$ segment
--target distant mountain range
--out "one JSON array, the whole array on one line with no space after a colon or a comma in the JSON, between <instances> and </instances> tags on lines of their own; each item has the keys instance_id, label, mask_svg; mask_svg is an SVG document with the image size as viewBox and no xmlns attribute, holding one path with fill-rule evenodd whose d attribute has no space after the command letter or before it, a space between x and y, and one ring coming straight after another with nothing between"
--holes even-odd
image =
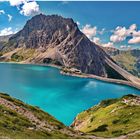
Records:
<instances>
[{"instance_id":1,"label":"distant mountain range","mask_svg":"<svg viewBox=\"0 0 140 140\"><path fill-rule=\"evenodd\" d=\"M2 47L3 47L5 42L8 42L9 38L13 35L8 35L4 36L0 36L0 49L2 49Z\"/></svg>"},{"instance_id":2,"label":"distant mountain range","mask_svg":"<svg viewBox=\"0 0 140 140\"><path fill-rule=\"evenodd\" d=\"M139 86L140 80L129 73L123 69L104 51L102 47L97 45L92 42L79 30L77 25L72 19L68 18L64 18L60 16L56 15L51 15L47 16L42 14L35 16L27 22L23 29L10 37L7 43L4 43L3 48L1 51L1 56L0 61L10 61L26 63L53 64L65 67L74 68L78 69L83 73L92 74L103 77L126 80L134 83Z\"/></svg>"}]
</instances>

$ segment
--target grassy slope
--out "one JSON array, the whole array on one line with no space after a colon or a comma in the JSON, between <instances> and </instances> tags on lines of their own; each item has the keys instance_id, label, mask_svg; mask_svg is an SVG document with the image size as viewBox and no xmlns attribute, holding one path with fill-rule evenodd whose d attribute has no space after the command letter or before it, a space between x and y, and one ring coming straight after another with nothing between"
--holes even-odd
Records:
<instances>
[{"instance_id":1,"label":"grassy slope","mask_svg":"<svg viewBox=\"0 0 140 140\"><path fill-rule=\"evenodd\" d=\"M98 105L88 110L81 113L76 117L76 121L77 125L75 128L79 129L80 131L96 135L96 136L109 137L117 137L119 136L128 134L128 133L140 130L140 104L138 105L132 105L129 103L127 104L123 103L123 100L126 99L131 101L132 100L136 98L134 95L134 97L124 96L124 97L120 99L116 99L103 101ZM131 138L140 138L140 135L138 134L137 135L133 135L129 137Z\"/></svg>"},{"instance_id":2,"label":"grassy slope","mask_svg":"<svg viewBox=\"0 0 140 140\"><path fill-rule=\"evenodd\" d=\"M129 72L137 76L140 76L139 73L139 71L136 66L137 58L131 54L131 51L127 51L122 53L121 53L118 55L112 56L115 61L121 66Z\"/></svg>"},{"instance_id":3,"label":"grassy slope","mask_svg":"<svg viewBox=\"0 0 140 140\"><path fill-rule=\"evenodd\" d=\"M46 121L48 123L52 126L53 126L52 131L47 131L43 129L36 129L36 126L27 118L17 112L12 110L1 104L0 105L0 138L70 138L72 137L68 134L70 133L73 134L73 131L70 129L66 127L61 123L47 113L46 113L42 111L38 108L27 105L20 101L10 97L10 96L3 94L0 93L0 98L3 98L11 102L20 107L24 107L26 109L30 111L38 118L42 121ZM66 131L65 132L65 133L62 132ZM73 136L74 138L76 137L74 136ZM33 129L30 129L31 128Z\"/></svg>"},{"instance_id":4,"label":"grassy slope","mask_svg":"<svg viewBox=\"0 0 140 140\"><path fill-rule=\"evenodd\" d=\"M12 55L8 57L11 59L2 60L2 61L17 62L26 61L24 60L32 59L34 55L37 55L37 51L34 49L27 48L29 49L27 49L23 48L19 50L14 53L10 54ZM12 47L11 50L6 49L0 52L2 55L3 53L3 55L13 51Z\"/></svg>"}]
</instances>

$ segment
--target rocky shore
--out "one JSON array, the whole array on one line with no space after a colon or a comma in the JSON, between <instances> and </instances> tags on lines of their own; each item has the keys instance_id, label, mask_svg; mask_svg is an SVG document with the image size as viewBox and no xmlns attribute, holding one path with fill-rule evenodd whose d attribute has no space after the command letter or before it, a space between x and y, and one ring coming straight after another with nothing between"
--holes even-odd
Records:
<instances>
[{"instance_id":1,"label":"rocky shore","mask_svg":"<svg viewBox=\"0 0 140 140\"><path fill-rule=\"evenodd\" d=\"M60 73L64 75L73 76L84 78L92 78L98 80L100 80L106 82L112 83L121 84L133 87L139 89L140 89L140 86L137 85L129 81L114 79L108 78L97 76L92 74L78 73L68 73L70 72L67 73L61 70Z\"/></svg>"}]
</instances>

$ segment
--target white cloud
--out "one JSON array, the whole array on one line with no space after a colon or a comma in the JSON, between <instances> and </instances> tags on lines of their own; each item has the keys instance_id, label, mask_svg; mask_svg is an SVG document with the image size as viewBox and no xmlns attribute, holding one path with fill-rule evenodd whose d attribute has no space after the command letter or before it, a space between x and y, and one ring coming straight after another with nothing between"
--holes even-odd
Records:
<instances>
[{"instance_id":1,"label":"white cloud","mask_svg":"<svg viewBox=\"0 0 140 140\"><path fill-rule=\"evenodd\" d=\"M35 15L35 14L39 13L40 9L39 11L39 6L35 0L1 0L4 1L9 1L9 2L11 6L16 6L18 10L19 10L22 15L27 16ZM11 19L8 15L10 21L10 19Z\"/></svg>"},{"instance_id":2,"label":"white cloud","mask_svg":"<svg viewBox=\"0 0 140 140\"><path fill-rule=\"evenodd\" d=\"M12 16L10 14L6 14L4 10L0 10L0 15L3 14L7 16L8 16L8 21L11 21L12 20Z\"/></svg>"},{"instance_id":3,"label":"white cloud","mask_svg":"<svg viewBox=\"0 0 140 140\"><path fill-rule=\"evenodd\" d=\"M137 29L137 25L135 24L131 24L133 25L130 25L129 29L132 31L136 30Z\"/></svg>"},{"instance_id":4,"label":"white cloud","mask_svg":"<svg viewBox=\"0 0 140 140\"><path fill-rule=\"evenodd\" d=\"M140 43L140 31L138 30L137 29L137 25L135 24L131 24L133 25L130 25L128 29L125 27L118 26L110 37L110 41L115 42L113 43L121 42L125 40L127 40L125 39L130 36L133 38L129 40L128 43L131 44L136 44Z\"/></svg>"},{"instance_id":5,"label":"white cloud","mask_svg":"<svg viewBox=\"0 0 140 140\"><path fill-rule=\"evenodd\" d=\"M9 28L4 28L4 29L0 31L0 36L3 36L13 34L17 32L15 31L13 31L11 27L7 27Z\"/></svg>"},{"instance_id":6,"label":"white cloud","mask_svg":"<svg viewBox=\"0 0 140 140\"><path fill-rule=\"evenodd\" d=\"M121 42L125 40L126 38L126 36L125 36L111 35L113 36L110 37L110 41L115 42L113 43L120 42Z\"/></svg>"},{"instance_id":7,"label":"white cloud","mask_svg":"<svg viewBox=\"0 0 140 140\"><path fill-rule=\"evenodd\" d=\"M101 44L100 39L101 38L95 37L94 37L92 41L96 44L100 45Z\"/></svg>"},{"instance_id":8,"label":"white cloud","mask_svg":"<svg viewBox=\"0 0 140 140\"><path fill-rule=\"evenodd\" d=\"M134 31L132 35L135 37L136 37L140 36L140 31Z\"/></svg>"},{"instance_id":9,"label":"white cloud","mask_svg":"<svg viewBox=\"0 0 140 140\"><path fill-rule=\"evenodd\" d=\"M102 44L103 47L114 47L114 46L113 42L109 42L105 44Z\"/></svg>"},{"instance_id":10,"label":"white cloud","mask_svg":"<svg viewBox=\"0 0 140 140\"><path fill-rule=\"evenodd\" d=\"M28 1L26 0L9 0L11 6L18 6Z\"/></svg>"},{"instance_id":11,"label":"white cloud","mask_svg":"<svg viewBox=\"0 0 140 140\"><path fill-rule=\"evenodd\" d=\"M127 42L130 44L136 44L140 43L140 36L136 36L138 37L134 37Z\"/></svg>"},{"instance_id":12,"label":"white cloud","mask_svg":"<svg viewBox=\"0 0 140 140\"><path fill-rule=\"evenodd\" d=\"M26 16L29 16L39 13L39 5L34 1L30 2L25 2L23 6L22 7L22 11L21 9L20 13Z\"/></svg>"},{"instance_id":13,"label":"white cloud","mask_svg":"<svg viewBox=\"0 0 140 140\"><path fill-rule=\"evenodd\" d=\"M103 35L106 29L104 28L99 31L98 30L98 34Z\"/></svg>"},{"instance_id":14,"label":"white cloud","mask_svg":"<svg viewBox=\"0 0 140 140\"><path fill-rule=\"evenodd\" d=\"M97 31L97 27L96 26L92 27L91 25L87 24L80 30L90 39L91 39L96 35Z\"/></svg>"},{"instance_id":15,"label":"white cloud","mask_svg":"<svg viewBox=\"0 0 140 140\"><path fill-rule=\"evenodd\" d=\"M101 46L104 47L114 47L114 43L113 42L103 43L101 42L100 38L96 37L94 37L92 41L96 44Z\"/></svg>"},{"instance_id":16,"label":"white cloud","mask_svg":"<svg viewBox=\"0 0 140 140\"><path fill-rule=\"evenodd\" d=\"M78 20L76 23L79 27L80 23Z\"/></svg>"},{"instance_id":17,"label":"white cloud","mask_svg":"<svg viewBox=\"0 0 140 140\"><path fill-rule=\"evenodd\" d=\"M5 14L5 11L4 10L0 10L0 15L3 14Z\"/></svg>"},{"instance_id":18,"label":"white cloud","mask_svg":"<svg viewBox=\"0 0 140 140\"><path fill-rule=\"evenodd\" d=\"M118 26L115 30L113 35L110 36L110 41L115 42L113 43L120 42L121 42L125 40L128 35L128 30L124 27L122 27Z\"/></svg>"},{"instance_id":19,"label":"white cloud","mask_svg":"<svg viewBox=\"0 0 140 140\"><path fill-rule=\"evenodd\" d=\"M7 14L8 18L9 23L11 21L13 17L9 14L8 15Z\"/></svg>"}]
</instances>

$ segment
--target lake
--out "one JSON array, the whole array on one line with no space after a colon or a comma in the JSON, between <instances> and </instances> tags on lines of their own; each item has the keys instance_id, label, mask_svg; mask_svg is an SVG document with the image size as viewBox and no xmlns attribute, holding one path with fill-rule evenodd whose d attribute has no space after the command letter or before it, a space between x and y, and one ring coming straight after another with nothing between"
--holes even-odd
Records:
<instances>
[{"instance_id":1,"label":"lake","mask_svg":"<svg viewBox=\"0 0 140 140\"><path fill-rule=\"evenodd\" d=\"M22 65L18 64L0 63L0 91L8 94L23 101L28 104L37 106L41 109L47 112L62 122L66 125L70 125L73 121L77 114L84 110L85 110L97 104L104 99L115 98L120 97L127 94L140 94L140 90L123 85L109 83L97 80L85 78L81 78L61 75L58 69L50 67L41 66L33 65Z\"/></svg>"}]
</instances>

